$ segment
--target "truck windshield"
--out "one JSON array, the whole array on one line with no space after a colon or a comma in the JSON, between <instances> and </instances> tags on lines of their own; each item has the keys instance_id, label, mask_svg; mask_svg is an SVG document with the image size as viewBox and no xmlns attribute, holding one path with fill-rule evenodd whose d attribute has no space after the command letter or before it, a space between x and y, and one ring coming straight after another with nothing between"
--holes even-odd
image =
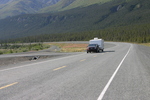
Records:
<instances>
[{"instance_id":1,"label":"truck windshield","mask_svg":"<svg viewBox=\"0 0 150 100\"><path fill-rule=\"evenodd\" d=\"M98 44L89 44L89 46L96 46Z\"/></svg>"}]
</instances>

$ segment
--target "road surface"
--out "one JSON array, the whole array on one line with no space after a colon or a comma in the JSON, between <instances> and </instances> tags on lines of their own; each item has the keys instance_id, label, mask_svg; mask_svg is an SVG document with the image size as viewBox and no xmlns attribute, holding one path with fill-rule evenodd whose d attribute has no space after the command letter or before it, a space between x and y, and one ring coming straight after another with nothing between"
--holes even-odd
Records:
<instances>
[{"instance_id":1,"label":"road surface","mask_svg":"<svg viewBox=\"0 0 150 100\"><path fill-rule=\"evenodd\" d=\"M87 52L80 53L76 53L71 55L59 57L52 59L48 59L40 61L36 61L31 63L26 63L4 68L3 66L0 70L0 100L149 100L150 96L150 47L140 46L135 44L125 43L119 43L111 42L105 44L106 48L103 53L85 53Z\"/></svg>"}]
</instances>

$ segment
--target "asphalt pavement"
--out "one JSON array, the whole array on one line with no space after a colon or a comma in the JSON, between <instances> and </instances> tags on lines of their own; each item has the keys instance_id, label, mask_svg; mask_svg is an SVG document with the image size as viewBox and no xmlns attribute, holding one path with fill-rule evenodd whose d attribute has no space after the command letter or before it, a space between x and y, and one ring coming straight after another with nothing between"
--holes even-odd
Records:
<instances>
[{"instance_id":1,"label":"asphalt pavement","mask_svg":"<svg viewBox=\"0 0 150 100\"><path fill-rule=\"evenodd\" d=\"M150 47L147 47L134 44L126 43L120 43L110 42L106 43L104 52L100 53L87 53L85 52L81 53L77 53L71 54L66 56L56 57L52 59L46 59L41 61L37 61L30 63L26 62L26 63L16 65L9 67L2 67L0 70L0 100L149 100L150 96Z\"/></svg>"}]
</instances>

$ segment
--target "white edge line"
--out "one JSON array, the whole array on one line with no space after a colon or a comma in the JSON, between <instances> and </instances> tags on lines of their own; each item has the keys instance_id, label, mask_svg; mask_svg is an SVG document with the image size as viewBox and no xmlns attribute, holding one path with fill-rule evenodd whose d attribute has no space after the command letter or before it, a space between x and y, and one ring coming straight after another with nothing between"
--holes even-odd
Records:
<instances>
[{"instance_id":1,"label":"white edge line","mask_svg":"<svg viewBox=\"0 0 150 100\"><path fill-rule=\"evenodd\" d=\"M123 62L129 53L131 48L131 45L128 51L124 57L119 65L113 74L104 88L97 100L102 100L106 92L114 78L121 66Z\"/></svg>"},{"instance_id":2,"label":"white edge line","mask_svg":"<svg viewBox=\"0 0 150 100\"><path fill-rule=\"evenodd\" d=\"M60 60L60 59L69 58L75 56L79 56L85 54L84 52L83 54L73 55L65 57L53 59L49 60L36 63L24 65L11 68L0 70L0 72L4 71L13 70L11 69L16 69L28 66L40 64L51 61Z\"/></svg>"}]
</instances>

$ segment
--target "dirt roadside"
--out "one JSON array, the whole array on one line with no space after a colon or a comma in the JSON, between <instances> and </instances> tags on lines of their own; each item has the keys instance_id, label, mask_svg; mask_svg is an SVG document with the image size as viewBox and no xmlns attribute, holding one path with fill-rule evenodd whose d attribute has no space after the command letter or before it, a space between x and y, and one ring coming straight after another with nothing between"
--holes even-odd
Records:
<instances>
[{"instance_id":1,"label":"dirt roadside","mask_svg":"<svg viewBox=\"0 0 150 100\"><path fill-rule=\"evenodd\" d=\"M60 54L57 53L56 55L55 53L60 51L61 49L59 47L55 46L52 46L48 49L35 52L28 52L20 53L12 54L8 55L10 54L4 55L0 55L0 66L6 66L11 64L15 64L26 61L32 61L45 59L49 58L53 58L59 56L61 56L61 52ZM23 56L18 56L18 55L22 55Z\"/></svg>"}]
</instances>

